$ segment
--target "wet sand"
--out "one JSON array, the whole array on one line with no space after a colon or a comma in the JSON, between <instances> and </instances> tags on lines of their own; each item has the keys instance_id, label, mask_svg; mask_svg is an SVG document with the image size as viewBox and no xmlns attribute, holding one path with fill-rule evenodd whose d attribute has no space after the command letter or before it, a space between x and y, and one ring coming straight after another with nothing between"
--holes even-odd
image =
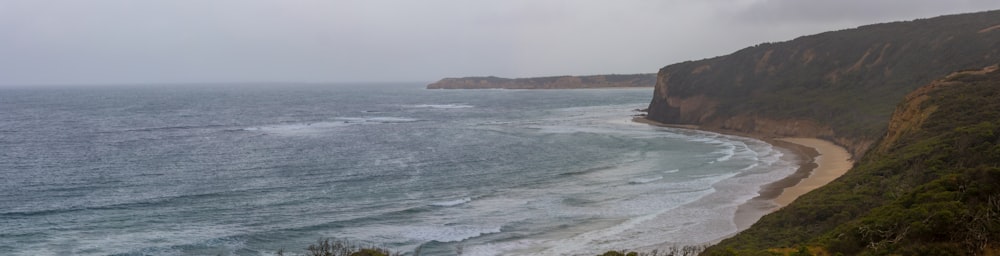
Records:
<instances>
[{"instance_id":1,"label":"wet sand","mask_svg":"<svg viewBox=\"0 0 1000 256\"><path fill-rule=\"evenodd\" d=\"M734 221L739 231L744 230L757 221L762 216L786 206L799 197L836 179L848 171L854 165L850 155L844 148L825 140L814 138L775 138L736 132L705 129L691 125L672 125L659 123L642 117L635 117L633 121L652 125L675 128L702 130L707 131L759 139L771 144L788 154L794 161L798 161L799 167L796 172L780 180L761 187L758 196L739 206L734 217Z\"/></svg>"},{"instance_id":2,"label":"wet sand","mask_svg":"<svg viewBox=\"0 0 1000 256\"><path fill-rule=\"evenodd\" d=\"M846 173L853 165L850 154L843 148L828 141L814 138L778 138L777 140L788 142L812 148L818 152L818 156L813 158L816 166L810 175L793 186L784 189L782 193L773 201L780 206L786 206L800 196L808 192L827 184Z\"/></svg>"}]
</instances>

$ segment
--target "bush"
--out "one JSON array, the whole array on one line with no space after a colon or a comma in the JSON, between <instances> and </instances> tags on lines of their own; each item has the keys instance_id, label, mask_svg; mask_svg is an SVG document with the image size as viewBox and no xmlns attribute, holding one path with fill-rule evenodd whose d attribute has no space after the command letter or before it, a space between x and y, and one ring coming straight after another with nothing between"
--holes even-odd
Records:
<instances>
[{"instance_id":1,"label":"bush","mask_svg":"<svg viewBox=\"0 0 1000 256\"><path fill-rule=\"evenodd\" d=\"M316 244L310 245L305 249L309 252L305 255L314 256L398 256L402 254L398 253L394 253L387 249L372 245L361 245L340 239L328 239L319 239ZM284 254L284 250L280 250L276 255L283 256Z\"/></svg>"},{"instance_id":2,"label":"bush","mask_svg":"<svg viewBox=\"0 0 1000 256\"><path fill-rule=\"evenodd\" d=\"M673 246L663 251L658 250L654 250L650 252L638 252L625 250L619 251L609 251L597 256L693 256L698 255L705 250L706 246L684 246L680 247L676 246Z\"/></svg>"}]
</instances>

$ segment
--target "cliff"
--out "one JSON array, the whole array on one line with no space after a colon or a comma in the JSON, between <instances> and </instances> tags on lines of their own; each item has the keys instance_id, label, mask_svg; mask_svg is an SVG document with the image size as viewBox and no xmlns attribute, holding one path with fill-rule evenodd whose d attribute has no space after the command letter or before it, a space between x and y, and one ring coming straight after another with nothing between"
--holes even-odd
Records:
<instances>
[{"instance_id":1,"label":"cliff","mask_svg":"<svg viewBox=\"0 0 1000 256\"><path fill-rule=\"evenodd\" d=\"M706 255L767 255L772 252L786 252L805 247L813 254L932 255L996 255L1000 250L1000 199L1000 71L997 65L980 70L970 70L954 73L912 91L895 109L886 133L854 168L837 180L804 196L781 210L766 216L747 230L708 249Z\"/></svg>"},{"instance_id":2,"label":"cliff","mask_svg":"<svg viewBox=\"0 0 1000 256\"><path fill-rule=\"evenodd\" d=\"M654 96L650 104L648 118L659 122L677 124L695 124L707 128L777 136L800 136L825 138L847 147L856 159L860 157L884 134L893 108L907 93L952 71L987 66L1000 62L1000 11L985 12L864 26L856 28L801 37L787 42L767 43L743 49L729 55L669 65L658 71Z\"/></svg>"},{"instance_id":3,"label":"cliff","mask_svg":"<svg viewBox=\"0 0 1000 256\"><path fill-rule=\"evenodd\" d=\"M592 88L627 87L654 87L656 80L656 74L634 74L626 75L612 74L610 75L576 76L562 76L527 78L517 78L513 79L494 77L475 77L453 78L445 78L439 81L428 85L426 89L494 89L498 88L507 89L569 89Z\"/></svg>"}]
</instances>

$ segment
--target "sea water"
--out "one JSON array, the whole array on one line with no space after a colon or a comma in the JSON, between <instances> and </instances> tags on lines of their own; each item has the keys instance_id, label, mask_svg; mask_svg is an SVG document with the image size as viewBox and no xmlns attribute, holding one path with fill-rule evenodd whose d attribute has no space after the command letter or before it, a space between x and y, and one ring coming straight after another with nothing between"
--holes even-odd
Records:
<instances>
[{"instance_id":1,"label":"sea water","mask_svg":"<svg viewBox=\"0 0 1000 256\"><path fill-rule=\"evenodd\" d=\"M738 231L732 219L737 206L756 196L761 186L793 173L795 166L771 145L757 140L696 131L654 127L630 121L650 100L652 89L532 90L424 90L420 84L259 84L247 85L102 86L54 88L9 88L0 90L0 255L272 255L280 249L293 256L320 238L332 237L379 245L408 254L418 249L422 255L594 255L610 249L635 249L710 243Z\"/></svg>"}]
</instances>

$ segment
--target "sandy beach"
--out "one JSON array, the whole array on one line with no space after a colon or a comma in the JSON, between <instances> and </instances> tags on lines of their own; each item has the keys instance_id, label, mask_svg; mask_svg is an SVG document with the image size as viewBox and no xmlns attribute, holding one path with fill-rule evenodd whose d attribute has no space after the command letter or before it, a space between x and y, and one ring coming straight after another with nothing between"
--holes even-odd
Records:
<instances>
[{"instance_id":1,"label":"sandy beach","mask_svg":"<svg viewBox=\"0 0 1000 256\"><path fill-rule=\"evenodd\" d=\"M774 200L775 203L782 207L787 205L802 195L808 192L827 184L846 173L853 165L850 154L843 148L828 141L814 138L778 138L777 140L796 144L814 149L819 154L812 159L816 166L811 172L809 176L803 179L793 186L785 188Z\"/></svg>"},{"instance_id":2,"label":"sandy beach","mask_svg":"<svg viewBox=\"0 0 1000 256\"><path fill-rule=\"evenodd\" d=\"M831 142L816 138L773 138L744 133L706 129L692 125L673 125L660 123L641 117L636 117L632 121L658 126L676 128L701 130L759 139L769 143L790 154L799 162L799 168L795 173L782 179L762 187L758 197L753 198L737 209L734 220L739 230L746 229L764 215L777 210L789 204L799 197L834 180L847 172L853 165L853 160L846 149Z\"/></svg>"}]
</instances>

